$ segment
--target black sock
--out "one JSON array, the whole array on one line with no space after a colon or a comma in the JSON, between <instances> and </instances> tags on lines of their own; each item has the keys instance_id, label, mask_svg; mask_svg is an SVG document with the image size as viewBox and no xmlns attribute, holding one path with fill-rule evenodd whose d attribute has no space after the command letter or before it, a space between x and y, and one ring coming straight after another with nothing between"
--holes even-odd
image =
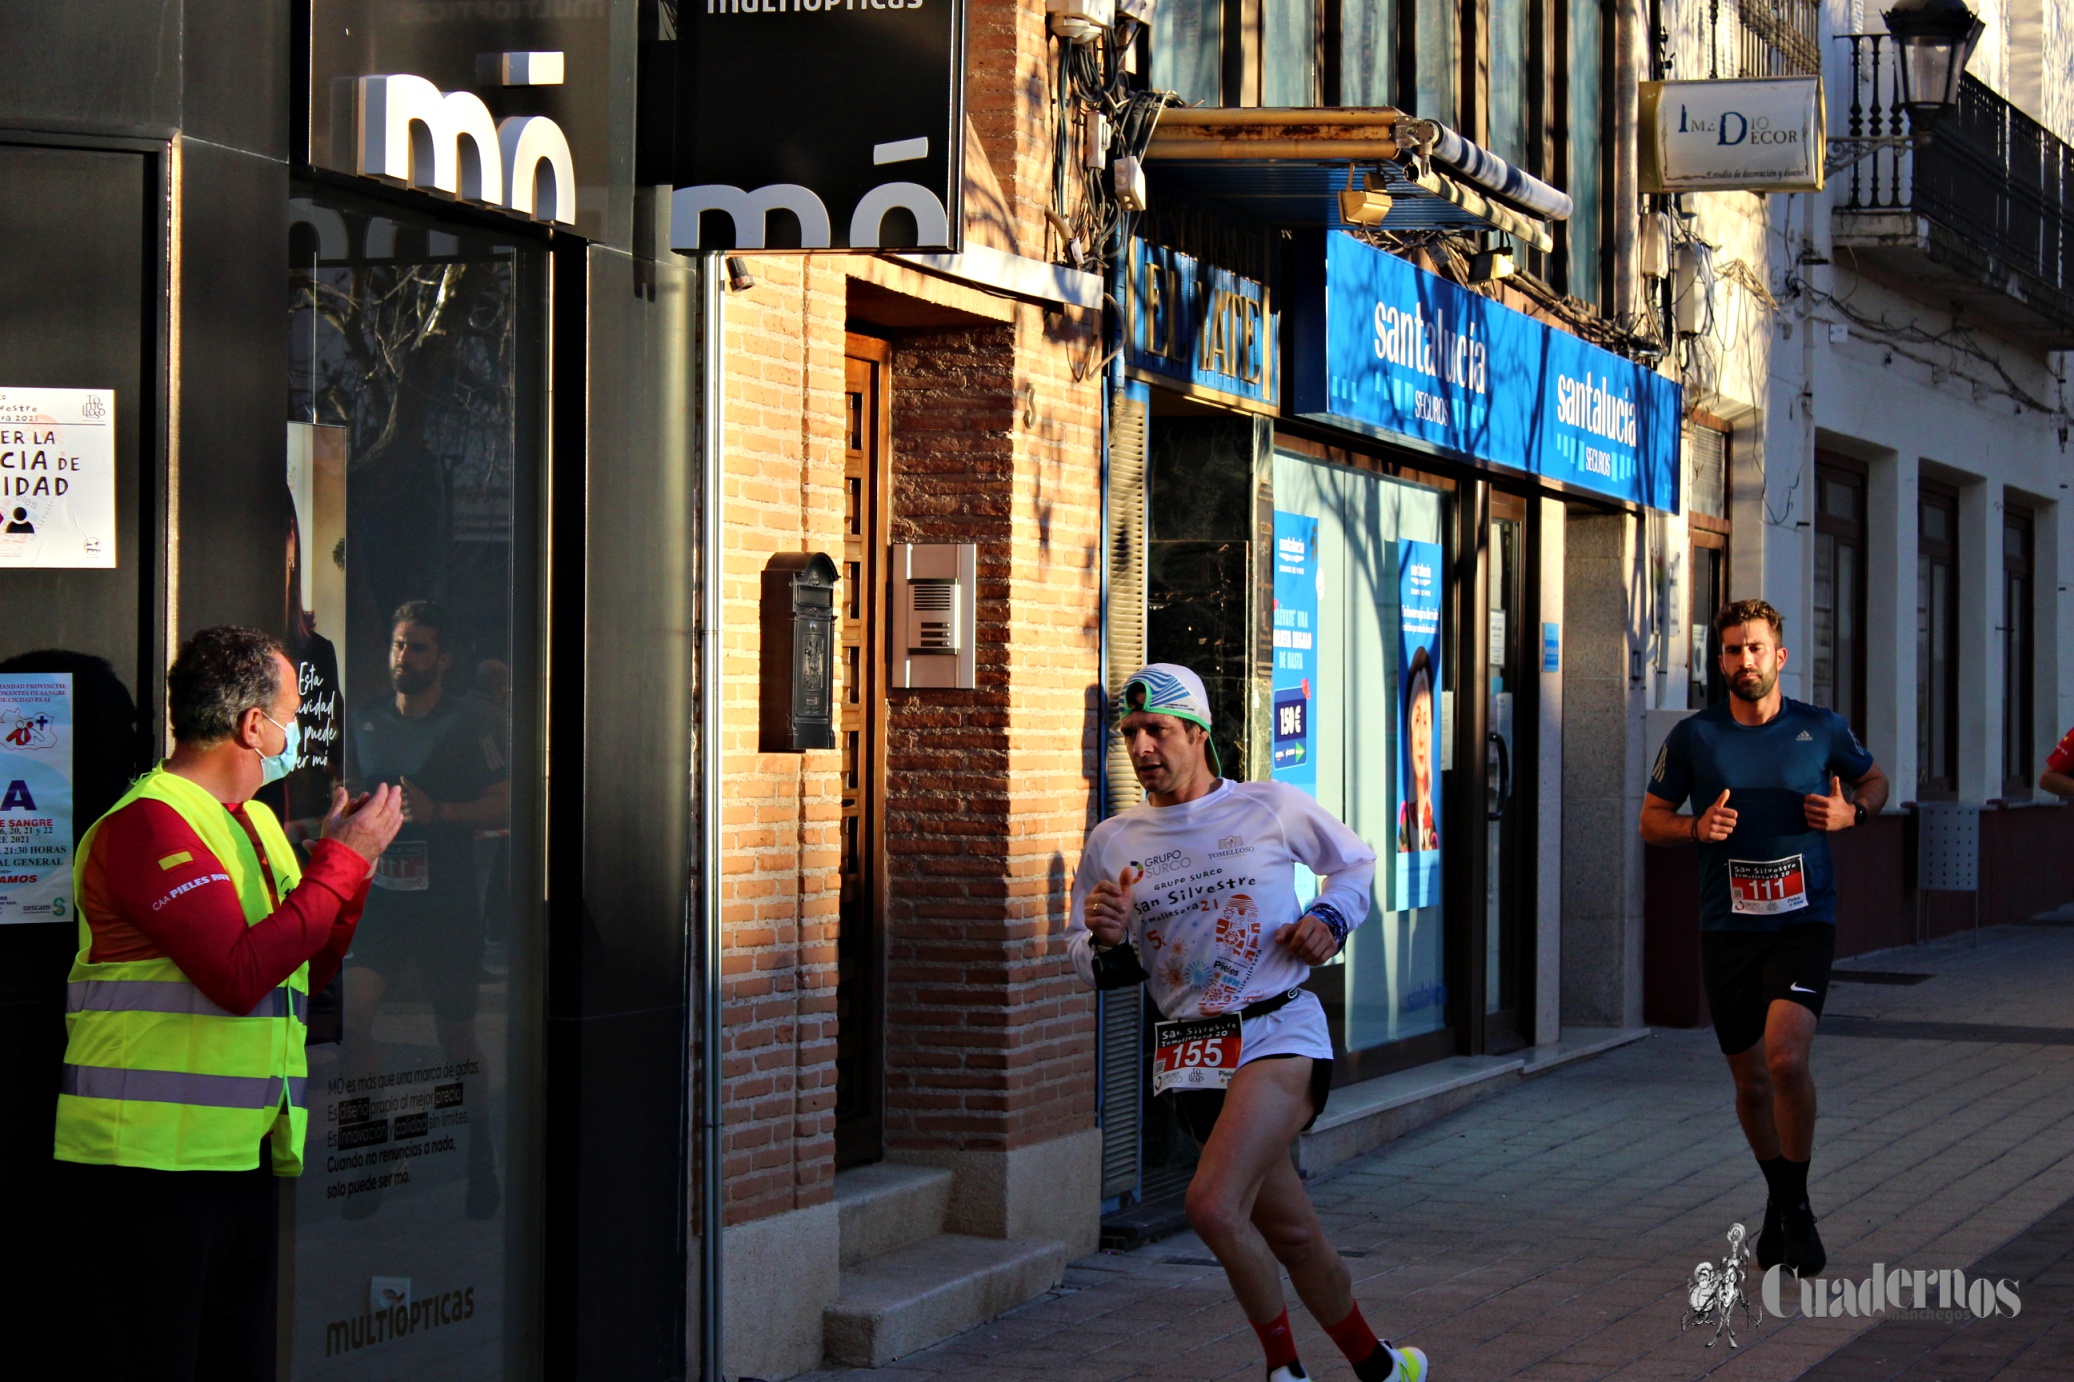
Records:
<instances>
[{"instance_id":1,"label":"black sock","mask_svg":"<svg viewBox=\"0 0 2074 1382\"><path fill-rule=\"evenodd\" d=\"M1770 1159L1759 1159L1758 1164L1766 1179L1772 1204L1782 1211L1789 1210L1808 1211L1807 1181L1810 1165L1807 1161L1795 1162L1781 1156Z\"/></svg>"},{"instance_id":2,"label":"black sock","mask_svg":"<svg viewBox=\"0 0 2074 1382\"><path fill-rule=\"evenodd\" d=\"M1379 1340L1377 1348L1368 1358L1352 1366L1359 1382L1387 1382L1395 1371L1396 1361L1395 1355L1387 1342Z\"/></svg>"}]
</instances>

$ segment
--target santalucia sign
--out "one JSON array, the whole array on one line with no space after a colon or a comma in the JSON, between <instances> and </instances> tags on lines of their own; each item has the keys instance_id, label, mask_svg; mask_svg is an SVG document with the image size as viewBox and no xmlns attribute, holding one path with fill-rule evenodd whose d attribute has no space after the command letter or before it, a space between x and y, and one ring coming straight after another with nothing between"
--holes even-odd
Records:
<instances>
[{"instance_id":1,"label":"santalucia sign","mask_svg":"<svg viewBox=\"0 0 2074 1382\"><path fill-rule=\"evenodd\" d=\"M1667 193L1715 190L1778 192L1821 189L1826 138L1823 92L1819 76L1754 79L1641 83L1639 134L1643 190Z\"/></svg>"}]
</instances>

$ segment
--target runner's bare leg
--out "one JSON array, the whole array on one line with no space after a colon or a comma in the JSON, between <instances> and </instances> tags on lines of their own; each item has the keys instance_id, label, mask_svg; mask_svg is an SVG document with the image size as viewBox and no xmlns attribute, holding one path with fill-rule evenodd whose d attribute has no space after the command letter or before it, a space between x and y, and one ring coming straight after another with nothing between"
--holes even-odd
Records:
<instances>
[{"instance_id":1,"label":"runner's bare leg","mask_svg":"<svg viewBox=\"0 0 2074 1382\"><path fill-rule=\"evenodd\" d=\"M1763 1048L1767 1073L1774 1093L1773 1116L1780 1151L1791 1162L1808 1162L1811 1156L1817 1112L1817 1097L1809 1061L1818 1019L1812 1011L1798 1003L1776 998L1770 1005Z\"/></svg>"},{"instance_id":2,"label":"runner's bare leg","mask_svg":"<svg viewBox=\"0 0 2074 1382\"><path fill-rule=\"evenodd\" d=\"M1737 1114L1755 1157L1765 1161L1783 1154L1796 1163L1810 1160L1817 1111L1815 1087L1808 1062L1817 1025L1816 1015L1804 1006L1787 1000L1773 1000L1768 1011L1765 1037L1745 1051L1726 1057L1737 1086Z\"/></svg>"},{"instance_id":3,"label":"runner's bare leg","mask_svg":"<svg viewBox=\"0 0 2074 1382\"><path fill-rule=\"evenodd\" d=\"M1252 1221L1289 1275L1294 1288L1307 1310L1322 1324L1337 1323L1352 1312L1351 1277L1345 1261L1328 1240L1301 1178L1286 1154L1272 1162L1255 1200Z\"/></svg>"},{"instance_id":4,"label":"runner's bare leg","mask_svg":"<svg viewBox=\"0 0 2074 1382\"><path fill-rule=\"evenodd\" d=\"M1254 1060L1235 1073L1210 1141L1205 1145L1185 1200L1190 1224L1218 1258L1248 1319L1266 1325L1285 1309L1278 1249L1293 1254L1292 1276L1305 1303L1321 1321L1338 1321L1352 1309L1346 1268L1329 1246L1288 1158L1291 1145L1311 1115L1309 1058ZM1274 1247L1259 1225L1264 1214L1274 1233ZM1303 1206L1300 1217L1291 1204L1291 1188ZM1262 1205L1262 1192L1272 1176L1275 1182Z\"/></svg>"}]
</instances>

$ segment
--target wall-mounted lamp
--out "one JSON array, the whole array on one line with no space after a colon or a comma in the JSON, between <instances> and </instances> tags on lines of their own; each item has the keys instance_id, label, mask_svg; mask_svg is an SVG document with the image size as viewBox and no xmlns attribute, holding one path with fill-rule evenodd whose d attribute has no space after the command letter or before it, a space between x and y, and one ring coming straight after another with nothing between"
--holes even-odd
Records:
<instances>
[{"instance_id":1,"label":"wall-mounted lamp","mask_svg":"<svg viewBox=\"0 0 2074 1382\"><path fill-rule=\"evenodd\" d=\"M726 256L725 266L728 277L728 288L734 292L745 292L756 286L756 280L748 267L745 259L739 256Z\"/></svg>"},{"instance_id":2,"label":"wall-mounted lamp","mask_svg":"<svg viewBox=\"0 0 2074 1382\"><path fill-rule=\"evenodd\" d=\"M1369 173L1358 173L1350 163L1348 173L1348 185L1338 193L1341 220L1349 225L1378 226L1388 217L1393 205L1393 197L1375 186Z\"/></svg>"},{"instance_id":3,"label":"wall-mounted lamp","mask_svg":"<svg viewBox=\"0 0 2074 1382\"><path fill-rule=\"evenodd\" d=\"M1904 0L1885 13L1884 20L1898 47L1902 103L1909 110L1912 126L1921 131L1956 110L1964 71L1985 25L1962 0Z\"/></svg>"}]
</instances>

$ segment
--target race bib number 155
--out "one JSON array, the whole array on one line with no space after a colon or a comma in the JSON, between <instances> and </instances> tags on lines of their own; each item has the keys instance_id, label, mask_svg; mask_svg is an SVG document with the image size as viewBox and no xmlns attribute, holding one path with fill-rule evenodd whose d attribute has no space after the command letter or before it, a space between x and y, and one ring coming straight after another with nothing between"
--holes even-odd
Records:
<instances>
[{"instance_id":1,"label":"race bib number 155","mask_svg":"<svg viewBox=\"0 0 2074 1382\"><path fill-rule=\"evenodd\" d=\"M1192 1021L1164 1022L1156 1025L1154 1060L1154 1093L1172 1090L1207 1090L1227 1088L1239 1064L1242 1041L1242 1022L1237 1013Z\"/></svg>"},{"instance_id":2,"label":"race bib number 155","mask_svg":"<svg viewBox=\"0 0 2074 1382\"><path fill-rule=\"evenodd\" d=\"M1774 916L1808 907L1802 855L1795 855L1772 861L1728 861L1733 913Z\"/></svg>"}]
</instances>

